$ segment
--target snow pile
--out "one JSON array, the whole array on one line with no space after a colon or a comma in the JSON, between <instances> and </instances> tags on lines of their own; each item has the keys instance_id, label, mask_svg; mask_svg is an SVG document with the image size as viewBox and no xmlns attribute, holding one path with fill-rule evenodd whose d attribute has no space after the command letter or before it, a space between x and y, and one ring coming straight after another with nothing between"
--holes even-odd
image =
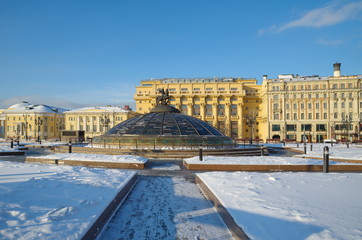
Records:
<instances>
[{"instance_id":1,"label":"snow pile","mask_svg":"<svg viewBox=\"0 0 362 240\"><path fill-rule=\"evenodd\" d=\"M362 193L360 185L362 181L362 174L352 173L259 173L235 172L231 173L221 172L199 173L198 176L201 178L227 209L240 227L253 239L275 239L279 240L300 239L362 239L362 210L361 206L362 198Z\"/></svg>"},{"instance_id":2,"label":"snow pile","mask_svg":"<svg viewBox=\"0 0 362 240\"><path fill-rule=\"evenodd\" d=\"M322 160L302 158L281 157L271 156L251 156L239 157L241 156L235 157L226 157L204 156L202 161L200 161L198 156L186 159L184 160L189 164L210 164L233 165L324 165ZM330 161L330 165L342 164L345 165L349 163L342 163Z\"/></svg>"},{"instance_id":3,"label":"snow pile","mask_svg":"<svg viewBox=\"0 0 362 240\"><path fill-rule=\"evenodd\" d=\"M47 155L32 157L33 158L37 158L41 159L42 158L48 159L69 160L89 161L104 162L126 163L145 163L149 160L148 159L143 157L132 155L106 155L96 154L76 153L58 153L54 154Z\"/></svg>"},{"instance_id":4,"label":"snow pile","mask_svg":"<svg viewBox=\"0 0 362 240\"><path fill-rule=\"evenodd\" d=\"M324 146L328 146L329 148L330 158L340 159L355 160L362 160L362 146L360 145L351 145L348 149L346 145L338 144L334 144L333 147L329 144L313 144L312 151L310 151L310 145L308 142L307 147L307 154L299 155L298 156L314 157L323 158L323 152ZM296 145L288 145L285 147L291 147L294 149L301 150L299 151L304 151L304 146L303 144L299 144L299 148L296 147Z\"/></svg>"},{"instance_id":5,"label":"snow pile","mask_svg":"<svg viewBox=\"0 0 362 240\"><path fill-rule=\"evenodd\" d=\"M0 239L80 239L122 187L128 182L135 172L109 169L92 169L80 167L28 164L0 161Z\"/></svg>"}]
</instances>

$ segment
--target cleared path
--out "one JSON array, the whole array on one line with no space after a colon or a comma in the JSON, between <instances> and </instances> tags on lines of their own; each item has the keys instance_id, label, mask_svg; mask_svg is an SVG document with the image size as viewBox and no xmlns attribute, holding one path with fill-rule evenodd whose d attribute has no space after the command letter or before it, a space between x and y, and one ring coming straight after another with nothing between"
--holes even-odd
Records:
<instances>
[{"instance_id":1,"label":"cleared path","mask_svg":"<svg viewBox=\"0 0 362 240\"><path fill-rule=\"evenodd\" d=\"M204 197L196 185L196 184L182 176L169 176L170 166L165 168L166 176L148 176L149 174L140 175L138 182L126 200L105 228L99 239L199 239L233 239L231 234L213 207ZM175 169L176 172L184 172ZM161 174L162 170L158 170Z\"/></svg>"}]
</instances>

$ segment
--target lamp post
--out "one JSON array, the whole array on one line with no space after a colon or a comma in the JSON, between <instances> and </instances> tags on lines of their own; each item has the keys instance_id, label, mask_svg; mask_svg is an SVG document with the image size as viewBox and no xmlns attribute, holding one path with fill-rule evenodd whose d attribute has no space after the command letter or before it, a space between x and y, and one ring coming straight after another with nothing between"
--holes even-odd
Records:
<instances>
[{"instance_id":1,"label":"lamp post","mask_svg":"<svg viewBox=\"0 0 362 240\"><path fill-rule=\"evenodd\" d=\"M346 142L347 146L348 149L349 147L349 130L352 119L353 118L349 115L350 116L346 116L342 117L342 123L344 127L346 130L347 138Z\"/></svg>"},{"instance_id":2,"label":"lamp post","mask_svg":"<svg viewBox=\"0 0 362 240\"><path fill-rule=\"evenodd\" d=\"M108 129L108 126L110 122L109 114L107 113L103 113L105 114L102 114L100 121L101 119L101 123L105 130L106 133Z\"/></svg>"},{"instance_id":3,"label":"lamp post","mask_svg":"<svg viewBox=\"0 0 362 240\"><path fill-rule=\"evenodd\" d=\"M250 137L249 144L252 144L253 132L253 128L255 127L253 127L256 122L256 118L255 117L250 115L251 116L246 117L246 124L251 128L251 132Z\"/></svg>"},{"instance_id":4,"label":"lamp post","mask_svg":"<svg viewBox=\"0 0 362 240\"><path fill-rule=\"evenodd\" d=\"M38 132L37 142L40 142L40 127L43 123L43 121L40 117L36 117L38 118L35 118L35 126L37 126L37 134Z\"/></svg>"},{"instance_id":5,"label":"lamp post","mask_svg":"<svg viewBox=\"0 0 362 240\"><path fill-rule=\"evenodd\" d=\"M56 128L58 132L59 136L59 141L61 138L61 130L65 129L65 125L63 119L59 118L58 117L56 124Z\"/></svg>"}]
</instances>

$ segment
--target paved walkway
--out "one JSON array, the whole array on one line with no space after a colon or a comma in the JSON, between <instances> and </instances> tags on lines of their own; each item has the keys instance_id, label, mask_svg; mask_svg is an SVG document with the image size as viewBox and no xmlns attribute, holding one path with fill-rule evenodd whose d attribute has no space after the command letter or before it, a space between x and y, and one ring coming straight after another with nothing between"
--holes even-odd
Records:
<instances>
[{"instance_id":1,"label":"paved walkway","mask_svg":"<svg viewBox=\"0 0 362 240\"><path fill-rule=\"evenodd\" d=\"M184 171L178 170L177 166L169 163L165 163L167 166L163 168L159 162L152 162L151 170L139 171L139 181L131 193L107 226L105 226L104 231L99 239L178 239L182 240L191 239L221 239L219 240L233 239L230 232L224 224L219 216L212 206L204 197L194 182L194 178L190 177L190 173L186 176L182 176ZM158 176L151 176L158 172Z\"/></svg>"}]
</instances>

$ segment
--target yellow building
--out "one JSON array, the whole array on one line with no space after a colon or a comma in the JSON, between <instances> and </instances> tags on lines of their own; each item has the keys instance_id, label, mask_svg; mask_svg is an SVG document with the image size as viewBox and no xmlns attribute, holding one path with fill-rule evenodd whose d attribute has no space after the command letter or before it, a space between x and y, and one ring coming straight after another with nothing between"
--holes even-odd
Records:
<instances>
[{"instance_id":1,"label":"yellow building","mask_svg":"<svg viewBox=\"0 0 362 240\"><path fill-rule=\"evenodd\" d=\"M267 138L272 139L295 139L298 141L308 140L314 142L321 142L326 139L334 139L344 141L348 139L350 141L361 139L362 105L362 75L358 75L342 76L340 70L340 62L334 65L334 75L329 77L309 76L279 75L277 79L268 79L265 74L263 81L262 96L263 119L268 119L264 122L263 129L267 134Z\"/></svg>"},{"instance_id":2,"label":"yellow building","mask_svg":"<svg viewBox=\"0 0 362 240\"><path fill-rule=\"evenodd\" d=\"M259 130L259 123L262 119L259 117L261 98L260 92L262 86L257 84L257 79L227 78L167 78L165 79L153 79L141 81L141 86L137 86L134 98L136 102L136 111L140 113L148 113L156 104L156 96L159 95L158 89L168 89L170 96L171 94L170 105L179 109L182 113L196 117L209 123L227 135L235 139L246 138L263 138L263 134ZM246 123L249 117L255 118L255 123L248 125Z\"/></svg>"},{"instance_id":3,"label":"yellow building","mask_svg":"<svg viewBox=\"0 0 362 240\"><path fill-rule=\"evenodd\" d=\"M5 109L0 109L0 138L4 138L5 136L5 125L6 117L4 111L5 113Z\"/></svg>"},{"instance_id":4,"label":"yellow building","mask_svg":"<svg viewBox=\"0 0 362 240\"><path fill-rule=\"evenodd\" d=\"M64 109L54 107L40 104L36 105L30 104L27 102L23 102L18 104L13 105L4 111L5 116L6 120L5 133L5 139L41 140L54 139L60 139L60 131L64 125Z\"/></svg>"},{"instance_id":5,"label":"yellow building","mask_svg":"<svg viewBox=\"0 0 362 240\"><path fill-rule=\"evenodd\" d=\"M92 138L99 135L103 134L113 127L119 123L137 115L138 114L134 112L127 106L123 108L111 106L105 107L87 107L73 110L65 112L65 130L85 130L85 138Z\"/></svg>"}]
</instances>

